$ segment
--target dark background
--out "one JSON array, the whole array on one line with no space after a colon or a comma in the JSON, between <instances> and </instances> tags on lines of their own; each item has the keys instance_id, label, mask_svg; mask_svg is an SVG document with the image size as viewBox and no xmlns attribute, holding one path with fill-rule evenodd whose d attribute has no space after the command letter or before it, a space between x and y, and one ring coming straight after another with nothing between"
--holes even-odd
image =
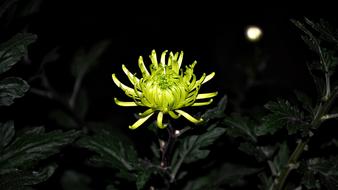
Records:
<instances>
[{"instance_id":1,"label":"dark background","mask_svg":"<svg viewBox=\"0 0 338 190\"><path fill-rule=\"evenodd\" d=\"M300 37L301 32L291 23L289 19L303 19L301 15L271 14L262 12L258 15L250 12L246 14L234 14L224 13L229 9L213 14L208 14L204 11L188 12L171 10L167 13L161 10L145 11L121 10L119 6L106 2L45 1L22 1L13 9L7 12L1 20L0 37L1 41L8 39L16 33L23 31L38 34L38 40L29 47L29 59L18 65L11 72L28 80L35 75L45 54L58 47L59 59L45 66L46 73L52 85L62 94L66 94L71 91L75 79L71 76L70 69L74 55L81 48L89 49L98 42L104 40L111 42L96 66L91 69L84 79L83 84L88 96L88 112L83 120L90 121L111 123L112 127L119 128L128 134L129 130L127 126L135 121L133 114L143 109L119 107L113 103L113 96L125 101L123 92L112 83L111 74L115 72L121 81L127 81L120 65L125 64L131 71L140 74L137 65L138 56L143 55L146 64L151 62L148 57L152 49L156 49L158 56L163 50L176 51L184 51L183 65L187 65L196 60L195 74L200 77L203 72L209 73L215 71L217 76L202 87L201 92L219 91L219 96L215 98L216 103L224 94L228 95L229 104L226 113L238 112L244 115L255 115L255 110L260 111L265 103L278 97L293 99L293 91L297 89L305 92L314 97L315 93L312 81L307 71L306 62L313 60L312 55ZM16 104L2 112L4 117L14 118L18 127L45 125L47 129L59 128L58 124L50 118L50 112L60 106L48 99L29 93L24 98L17 100ZM258 25L263 31L263 36L261 40L254 43L248 41L245 37L245 28L250 25ZM331 16L321 17L311 15L310 19L323 18L336 25L336 18ZM141 126L140 132L133 132L133 138L142 140L145 126ZM52 179L50 183L58 184L58 179L62 174L62 168ZM63 167L72 167L78 156L65 163ZM40 88L40 83L31 83L32 87Z\"/></svg>"}]
</instances>

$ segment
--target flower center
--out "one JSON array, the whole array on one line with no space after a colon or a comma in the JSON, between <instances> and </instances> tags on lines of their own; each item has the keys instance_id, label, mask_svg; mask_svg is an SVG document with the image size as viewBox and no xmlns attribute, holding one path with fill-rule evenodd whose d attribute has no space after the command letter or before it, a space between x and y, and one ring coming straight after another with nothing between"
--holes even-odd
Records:
<instances>
[{"instance_id":1,"label":"flower center","mask_svg":"<svg viewBox=\"0 0 338 190\"><path fill-rule=\"evenodd\" d=\"M160 110L165 113L176 108L185 99L186 95L186 91L183 83L180 76L175 73L171 72L163 73L156 73L151 77L145 80L142 86L144 87L142 90L145 97L154 109Z\"/></svg>"},{"instance_id":2,"label":"flower center","mask_svg":"<svg viewBox=\"0 0 338 190\"><path fill-rule=\"evenodd\" d=\"M177 77L175 81L175 77L172 76L167 74L161 74L163 75L159 75L157 80L157 84L160 88L161 89L163 90L171 88L169 87L176 84L174 83L179 81Z\"/></svg>"}]
</instances>

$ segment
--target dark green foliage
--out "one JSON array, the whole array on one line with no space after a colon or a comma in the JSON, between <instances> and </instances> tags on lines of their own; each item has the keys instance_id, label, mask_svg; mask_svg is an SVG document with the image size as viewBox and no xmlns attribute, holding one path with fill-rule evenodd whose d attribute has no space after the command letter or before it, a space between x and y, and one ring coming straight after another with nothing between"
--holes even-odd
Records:
<instances>
[{"instance_id":1,"label":"dark green foliage","mask_svg":"<svg viewBox=\"0 0 338 190\"><path fill-rule=\"evenodd\" d=\"M204 133L200 135L194 135L188 136L182 139L180 143L180 145L177 149L173 158L173 165L172 163L173 168L177 167L177 165L182 163L182 161L185 163L191 163L201 159L203 159L207 157L210 151L206 148L212 144L213 144L215 140L219 137L225 132L225 128L214 127L210 126L210 128Z\"/></svg>"},{"instance_id":2,"label":"dark green foliage","mask_svg":"<svg viewBox=\"0 0 338 190\"><path fill-rule=\"evenodd\" d=\"M31 189L29 186L35 185L43 182L47 180L54 172L56 168L56 165L50 165L40 170L34 171L36 170L28 170L24 171L20 170L15 170L0 176L0 189L13 190L27 190Z\"/></svg>"},{"instance_id":3,"label":"dark green foliage","mask_svg":"<svg viewBox=\"0 0 338 190\"><path fill-rule=\"evenodd\" d=\"M5 123L0 123L0 150L4 150L5 147L10 143L14 136L15 135L15 131L13 121L9 121ZM2 151L1 152L2 154Z\"/></svg>"},{"instance_id":4,"label":"dark green foliage","mask_svg":"<svg viewBox=\"0 0 338 190\"><path fill-rule=\"evenodd\" d=\"M104 166L113 168L118 169L122 172L126 172L131 171L135 169L135 165L137 161L137 154L131 142L122 137L122 134L117 135L117 134L113 135L107 132L108 133L103 133L95 135L91 137L86 136L80 139L77 143L80 147L83 147L95 152L97 154L91 158L94 164L98 164Z\"/></svg>"},{"instance_id":5,"label":"dark green foliage","mask_svg":"<svg viewBox=\"0 0 338 190\"><path fill-rule=\"evenodd\" d=\"M232 163L226 163L218 167L218 168L211 171L204 176L198 178L190 181L189 180L187 184L184 188L184 190L192 190L219 189L225 189L220 187L227 187L225 186L234 187L239 187L245 185L246 182L244 178L245 176L252 175L256 173L261 169L257 168L254 168L242 165L240 165Z\"/></svg>"},{"instance_id":6,"label":"dark green foliage","mask_svg":"<svg viewBox=\"0 0 338 190\"><path fill-rule=\"evenodd\" d=\"M211 120L216 119L220 119L224 117L225 115L225 111L227 104L227 97L225 94L218 103L216 107L213 108L208 110L201 116L204 120L205 122L209 122Z\"/></svg>"},{"instance_id":7,"label":"dark green foliage","mask_svg":"<svg viewBox=\"0 0 338 190\"><path fill-rule=\"evenodd\" d=\"M36 35L30 34L18 34L6 42L0 44L0 75L7 71L23 57L27 52L27 46L32 43L36 40ZM29 85L25 81L20 78L16 77L8 77L0 81L0 106L8 106L13 103L15 98L18 98L23 96L25 92L29 90Z\"/></svg>"},{"instance_id":8,"label":"dark green foliage","mask_svg":"<svg viewBox=\"0 0 338 190\"><path fill-rule=\"evenodd\" d=\"M338 157L336 156L331 156L333 157L325 158L315 158L309 159L303 169L305 170L304 175L302 179L302 184L303 184L309 189L323 189L334 190L338 188Z\"/></svg>"},{"instance_id":9,"label":"dark green foliage","mask_svg":"<svg viewBox=\"0 0 338 190\"><path fill-rule=\"evenodd\" d=\"M29 85L23 80L21 78L15 77L9 77L0 81L0 106L8 106L14 103L14 99L22 97L28 90L29 89Z\"/></svg>"},{"instance_id":10,"label":"dark green foliage","mask_svg":"<svg viewBox=\"0 0 338 190\"><path fill-rule=\"evenodd\" d=\"M72 142L79 134L79 132L71 131L66 132L54 131L46 133L43 127L37 127L22 131L15 132L13 120L5 123L0 123L0 173L0 189L18 190L23 189L29 189L29 185L35 185L45 181L53 174L56 168L56 165L52 165L36 170L33 167L40 161L59 152L62 147Z\"/></svg>"},{"instance_id":11,"label":"dark green foliage","mask_svg":"<svg viewBox=\"0 0 338 190\"><path fill-rule=\"evenodd\" d=\"M304 113L301 111L296 107L291 105L288 101L284 100L278 100L275 102L270 102L265 105L265 108L269 110L271 113L264 117L263 120L263 124L261 127L257 128L257 134L262 135L270 134L274 134L276 132L280 129L284 127L287 129L289 134L295 134L298 130L302 130L306 129L307 122L303 120L305 120Z\"/></svg>"},{"instance_id":12,"label":"dark green foliage","mask_svg":"<svg viewBox=\"0 0 338 190\"><path fill-rule=\"evenodd\" d=\"M17 133L15 139L12 134L9 139L7 133L15 133L8 130L13 130L13 122L9 122L1 126L7 126L7 132L0 134L5 135L2 139L8 139L2 145L3 149L1 150L0 161L0 174L4 174L19 169L23 169L30 168L36 164L37 162L46 158L59 152L59 149L68 144L72 142L75 138L79 136L79 132L73 131L63 132L58 130L45 133L43 127L37 127L33 128L23 131Z\"/></svg>"},{"instance_id":13,"label":"dark green foliage","mask_svg":"<svg viewBox=\"0 0 338 190\"><path fill-rule=\"evenodd\" d=\"M19 61L20 61L23 56L27 54L27 46L34 42L37 38L37 36L33 34L25 33L21 33L16 35L9 40L1 44L0 45L0 75L8 70L15 64Z\"/></svg>"},{"instance_id":14,"label":"dark green foliage","mask_svg":"<svg viewBox=\"0 0 338 190\"><path fill-rule=\"evenodd\" d=\"M244 137L242 138L247 139L250 141L256 142L257 140L257 134L255 124L253 121L247 118L243 117L235 116L231 116L233 117L226 117L223 121L223 122L227 127L228 125L227 131L228 135L234 137Z\"/></svg>"}]
</instances>

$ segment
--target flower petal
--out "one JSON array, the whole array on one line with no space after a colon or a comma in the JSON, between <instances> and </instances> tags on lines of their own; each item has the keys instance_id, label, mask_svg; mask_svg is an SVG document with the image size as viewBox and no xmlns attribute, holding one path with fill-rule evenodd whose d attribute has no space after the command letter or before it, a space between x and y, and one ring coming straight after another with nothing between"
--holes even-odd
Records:
<instances>
[{"instance_id":1,"label":"flower petal","mask_svg":"<svg viewBox=\"0 0 338 190\"><path fill-rule=\"evenodd\" d=\"M165 66L165 59L166 53L169 51L167 50L163 51L163 53L161 54L161 58L160 62L163 67Z\"/></svg>"},{"instance_id":2,"label":"flower petal","mask_svg":"<svg viewBox=\"0 0 338 190\"><path fill-rule=\"evenodd\" d=\"M171 117L175 119L177 119L182 115L178 115L173 112L174 111L170 111L168 112Z\"/></svg>"},{"instance_id":3,"label":"flower petal","mask_svg":"<svg viewBox=\"0 0 338 190\"><path fill-rule=\"evenodd\" d=\"M211 99L207 102L196 102L191 105L192 106L201 106L208 105L213 102L213 99Z\"/></svg>"},{"instance_id":4,"label":"flower petal","mask_svg":"<svg viewBox=\"0 0 338 190\"><path fill-rule=\"evenodd\" d=\"M122 65L122 69L127 76L131 83L134 85L139 82L139 79L128 70L124 64Z\"/></svg>"},{"instance_id":5,"label":"flower petal","mask_svg":"<svg viewBox=\"0 0 338 190\"><path fill-rule=\"evenodd\" d=\"M128 107L133 106L139 106L134 102L128 102L120 101L116 98L114 98L114 101L117 105L122 106Z\"/></svg>"},{"instance_id":6,"label":"flower petal","mask_svg":"<svg viewBox=\"0 0 338 190\"><path fill-rule=\"evenodd\" d=\"M128 96L133 98L134 97L138 97L138 96L133 88L131 88L125 85L118 80L115 74L112 74L112 78L115 84L125 92ZM140 93L139 91L138 93Z\"/></svg>"},{"instance_id":7,"label":"flower petal","mask_svg":"<svg viewBox=\"0 0 338 190\"><path fill-rule=\"evenodd\" d=\"M157 125L160 129L164 129L166 126L167 125L163 125L163 112L160 111L158 114L157 119Z\"/></svg>"},{"instance_id":8,"label":"flower petal","mask_svg":"<svg viewBox=\"0 0 338 190\"><path fill-rule=\"evenodd\" d=\"M158 67L158 63L157 59L156 52L155 50L152 50L150 57L149 55L150 58L154 69L157 69Z\"/></svg>"},{"instance_id":9,"label":"flower petal","mask_svg":"<svg viewBox=\"0 0 338 190\"><path fill-rule=\"evenodd\" d=\"M187 119L195 124L202 122L204 120L202 118L198 120L197 119L193 117L189 114L184 111L180 110L175 110L175 111Z\"/></svg>"},{"instance_id":10,"label":"flower petal","mask_svg":"<svg viewBox=\"0 0 338 190\"><path fill-rule=\"evenodd\" d=\"M219 93L217 92L214 92L210 93L202 93L197 95L196 99L202 99L214 97Z\"/></svg>"},{"instance_id":11,"label":"flower petal","mask_svg":"<svg viewBox=\"0 0 338 190\"><path fill-rule=\"evenodd\" d=\"M207 82L212 79L215 75L215 72L210 73L212 74L207 75L202 83L203 84Z\"/></svg>"},{"instance_id":12,"label":"flower petal","mask_svg":"<svg viewBox=\"0 0 338 190\"><path fill-rule=\"evenodd\" d=\"M153 115L153 113L145 117L143 117L139 119L131 126L128 127L131 129L135 129L139 127L141 125Z\"/></svg>"},{"instance_id":13,"label":"flower petal","mask_svg":"<svg viewBox=\"0 0 338 190\"><path fill-rule=\"evenodd\" d=\"M143 113L139 113L139 115L140 117L144 117L148 116L148 115L153 113L155 110L154 111L151 107L150 109L148 109L144 112Z\"/></svg>"},{"instance_id":14,"label":"flower petal","mask_svg":"<svg viewBox=\"0 0 338 190\"><path fill-rule=\"evenodd\" d=\"M183 60L183 55L184 55L183 51L181 51L179 57L177 61L178 65L178 70L180 68Z\"/></svg>"},{"instance_id":15,"label":"flower petal","mask_svg":"<svg viewBox=\"0 0 338 190\"><path fill-rule=\"evenodd\" d=\"M143 77L150 76L150 75L147 69L144 64L143 58L144 57L140 56L138 61L139 67L141 71Z\"/></svg>"}]
</instances>

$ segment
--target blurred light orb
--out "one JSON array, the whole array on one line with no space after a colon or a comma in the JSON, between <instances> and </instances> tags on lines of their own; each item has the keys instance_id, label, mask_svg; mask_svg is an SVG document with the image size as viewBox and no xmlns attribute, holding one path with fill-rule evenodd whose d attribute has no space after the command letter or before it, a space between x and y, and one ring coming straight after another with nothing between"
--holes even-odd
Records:
<instances>
[{"instance_id":1,"label":"blurred light orb","mask_svg":"<svg viewBox=\"0 0 338 190\"><path fill-rule=\"evenodd\" d=\"M262 32L261 28L260 28L257 26L248 26L246 29L246 33L245 31L246 37L247 39L252 42L256 42L260 40L261 38L263 33Z\"/></svg>"}]
</instances>

